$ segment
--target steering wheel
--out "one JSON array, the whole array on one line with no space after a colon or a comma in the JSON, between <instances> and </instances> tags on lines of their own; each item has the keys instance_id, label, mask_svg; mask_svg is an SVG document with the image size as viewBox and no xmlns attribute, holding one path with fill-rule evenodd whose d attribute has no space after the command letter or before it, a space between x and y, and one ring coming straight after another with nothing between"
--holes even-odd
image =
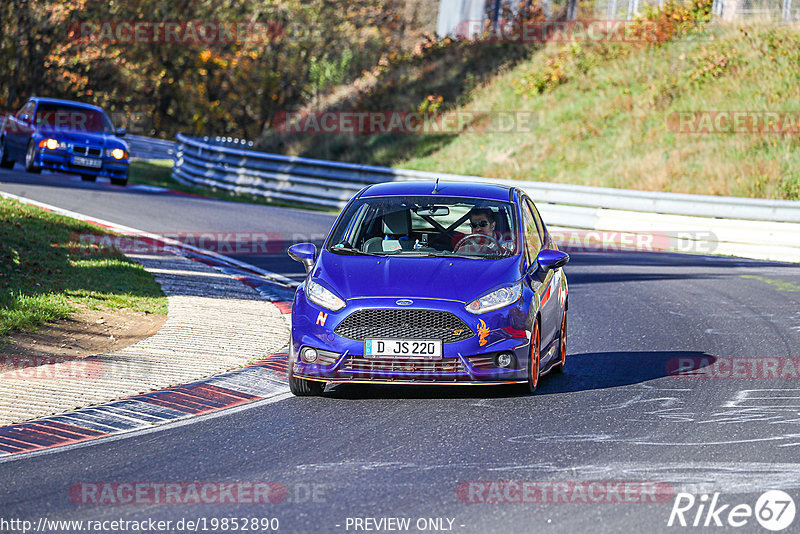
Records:
<instances>
[{"instance_id":1,"label":"steering wheel","mask_svg":"<svg viewBox=\"0 0 800 534\"><path fill-rule=\"evenodd\" d=\"M500 244L497 239L490 235L482 234L468 234L458 241L454 247L454 251L458 251L462 246L471 239L482 239L488 241L484 244L481 244L481 246L485 246L489 248L495 252L500 252L502 248Z\"/></svg>"}]
</instances>

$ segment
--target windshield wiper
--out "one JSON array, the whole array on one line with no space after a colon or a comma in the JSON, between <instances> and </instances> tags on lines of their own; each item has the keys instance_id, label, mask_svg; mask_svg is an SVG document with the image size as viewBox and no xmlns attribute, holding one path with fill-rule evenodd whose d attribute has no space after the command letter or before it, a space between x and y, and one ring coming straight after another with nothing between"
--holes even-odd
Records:
<instances>
[{"instance_id":1,"label":"windshield wiper","mask_svg":"<svg viewBox=\"0 0 800 534\"><path fill-rule=\"evenodd\" d=\"M367 252L351 247L335 246L330 249L331 252L347 252L355 255L378 256L382 255L372 252Z\"/></svg>"},{"instance_id":2,"label":"windshield wiper","mask_svg":"<svg viewBox=\"0 0 800 534\"><path fill-rule=\"evenodd\" d=\"M433 252L431 251L428 251L419 253L430 257L452 257L456 255L456 253L455 252L447 251L437 251Z\"/></svg>"}]
</instances>

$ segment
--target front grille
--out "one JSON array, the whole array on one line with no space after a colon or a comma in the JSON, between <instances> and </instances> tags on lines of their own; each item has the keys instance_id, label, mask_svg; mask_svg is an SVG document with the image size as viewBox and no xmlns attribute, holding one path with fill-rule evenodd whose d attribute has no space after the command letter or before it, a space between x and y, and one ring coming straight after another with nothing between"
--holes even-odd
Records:
<instances>
[{"instance_id":1,"label":"front grille","mask_svg":"<svg viewBox=\"0 0 800 534\"><path fill-rule=\"evenodd\" d=\"M378 338L425 339L440 339L445 343L451 343L468 339L475 334L461 319L449 312L433 310L395 309L370 309L356 311L344 319L335 329L336 334L351 339L361 341Z\"/></svg>"},{"instance_id":2,"label":"front grille","mask_svg":"<svg viewBox=\"0 0 800 534\"><path fill-rule=\"evenodd\" d=\"M101 149L97 148L92 148L87 146L75 145L72 150L73 154L87 156L94 156L96 157L101 155Z\"/></svg>"},{"instance_id":3,"label":"front grille","mask_svg":"<svg viewBox=\"0 0 800 534\"><path fill-rule=\"evenodd\" d=\"M342 367L343 370L356 372L361 371L367 372L376 371L382 371L402 373L410 375L416 375L415 378L424 378L424 373L464 373L465 369L460 359L426 360L415 359L369 358L357 356L349 356Z\"/></svg>"}]
</instances>

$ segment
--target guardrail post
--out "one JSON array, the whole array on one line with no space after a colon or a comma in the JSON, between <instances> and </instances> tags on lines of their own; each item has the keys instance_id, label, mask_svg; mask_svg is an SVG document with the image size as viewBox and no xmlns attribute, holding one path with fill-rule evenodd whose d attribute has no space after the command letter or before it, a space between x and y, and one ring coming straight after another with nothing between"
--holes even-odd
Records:
<instances>
[{"instance_id":1,"label":"guardrail post","mask_svg":"<svg viewBox=\"0 0 800 534\"><path fill-rule=\"evenodd\" d=\"M616 20L617 12L617 0L611 0L609 4L608 5L607 18L610 20Z\"/></svg>"},{"instance_id":2,"label":"guardrail post","mask_svg":"<svg viewBox=\"0 0 800 534\"><path fill-rule=\"evenodd\" d=\"M577 0L569 0L567 12L567 20L575 20L577 15Z\"/></svg>"},{"instance_id":3,"label":"guardrail post","mask_svg":"<svg viewBox=\"0 0 800 534\"><path fill-rule=\"evenodd\" d=\"M627 21L628 20L632 20L634 15L638 12L638 0L629 0L628 5Z\"/></svg>"}]
</instances>

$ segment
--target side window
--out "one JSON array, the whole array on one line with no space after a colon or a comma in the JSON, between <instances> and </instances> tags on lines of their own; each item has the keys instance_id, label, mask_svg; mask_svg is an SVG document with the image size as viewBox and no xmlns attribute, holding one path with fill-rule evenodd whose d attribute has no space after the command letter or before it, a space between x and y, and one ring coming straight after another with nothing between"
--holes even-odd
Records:
<instances>
[{"instance_id":1,"label":"side window","mask_svg":"<svg viewBox=\"0 0 800 534\"><path fill-rule=\"evenodd\" d=\"M522 212L525 237L525 248L528 261L528 266L532 264L541 248L541 240L534 215L533 214L528 203L525 201L522 205Z\"/></svg>"},{"instance_id":2,"label":"side window","mask_svg":"<svg viewBox=\"0 0 800 534\"><path fill-rule=\"evenodd\" d=\"M368 210L368 206L364 203L358 210L348 224L348 226L343 235L343 240L355 247L360 244L354 241L358 235L358 232L364 222L365 215Z\"/></svg>"},{"instance_id":3,"label":"side window","mask_svg":"<svg viewBox=\"0 0 800 534\"><path fill-rule=\"evenodd\" d=\"M531 211L533 215L537 228L540 238L540 243L544 243L545 239L545 231L543 222L539 213L537 209L531 200L526 198L526 203Z\"/></svg>"},{"instance_id":4,"label":"side window","mask_svg":"<svg viewBox=\"0 0 800 534\"><path fill-rule=\"evenodd\" d=\"M33 102L28 102L21 108L17 114L17 117L21 119L23 115L28 115L31 119L33 114L35 103Z\"/></svg>"}]
</instances>

